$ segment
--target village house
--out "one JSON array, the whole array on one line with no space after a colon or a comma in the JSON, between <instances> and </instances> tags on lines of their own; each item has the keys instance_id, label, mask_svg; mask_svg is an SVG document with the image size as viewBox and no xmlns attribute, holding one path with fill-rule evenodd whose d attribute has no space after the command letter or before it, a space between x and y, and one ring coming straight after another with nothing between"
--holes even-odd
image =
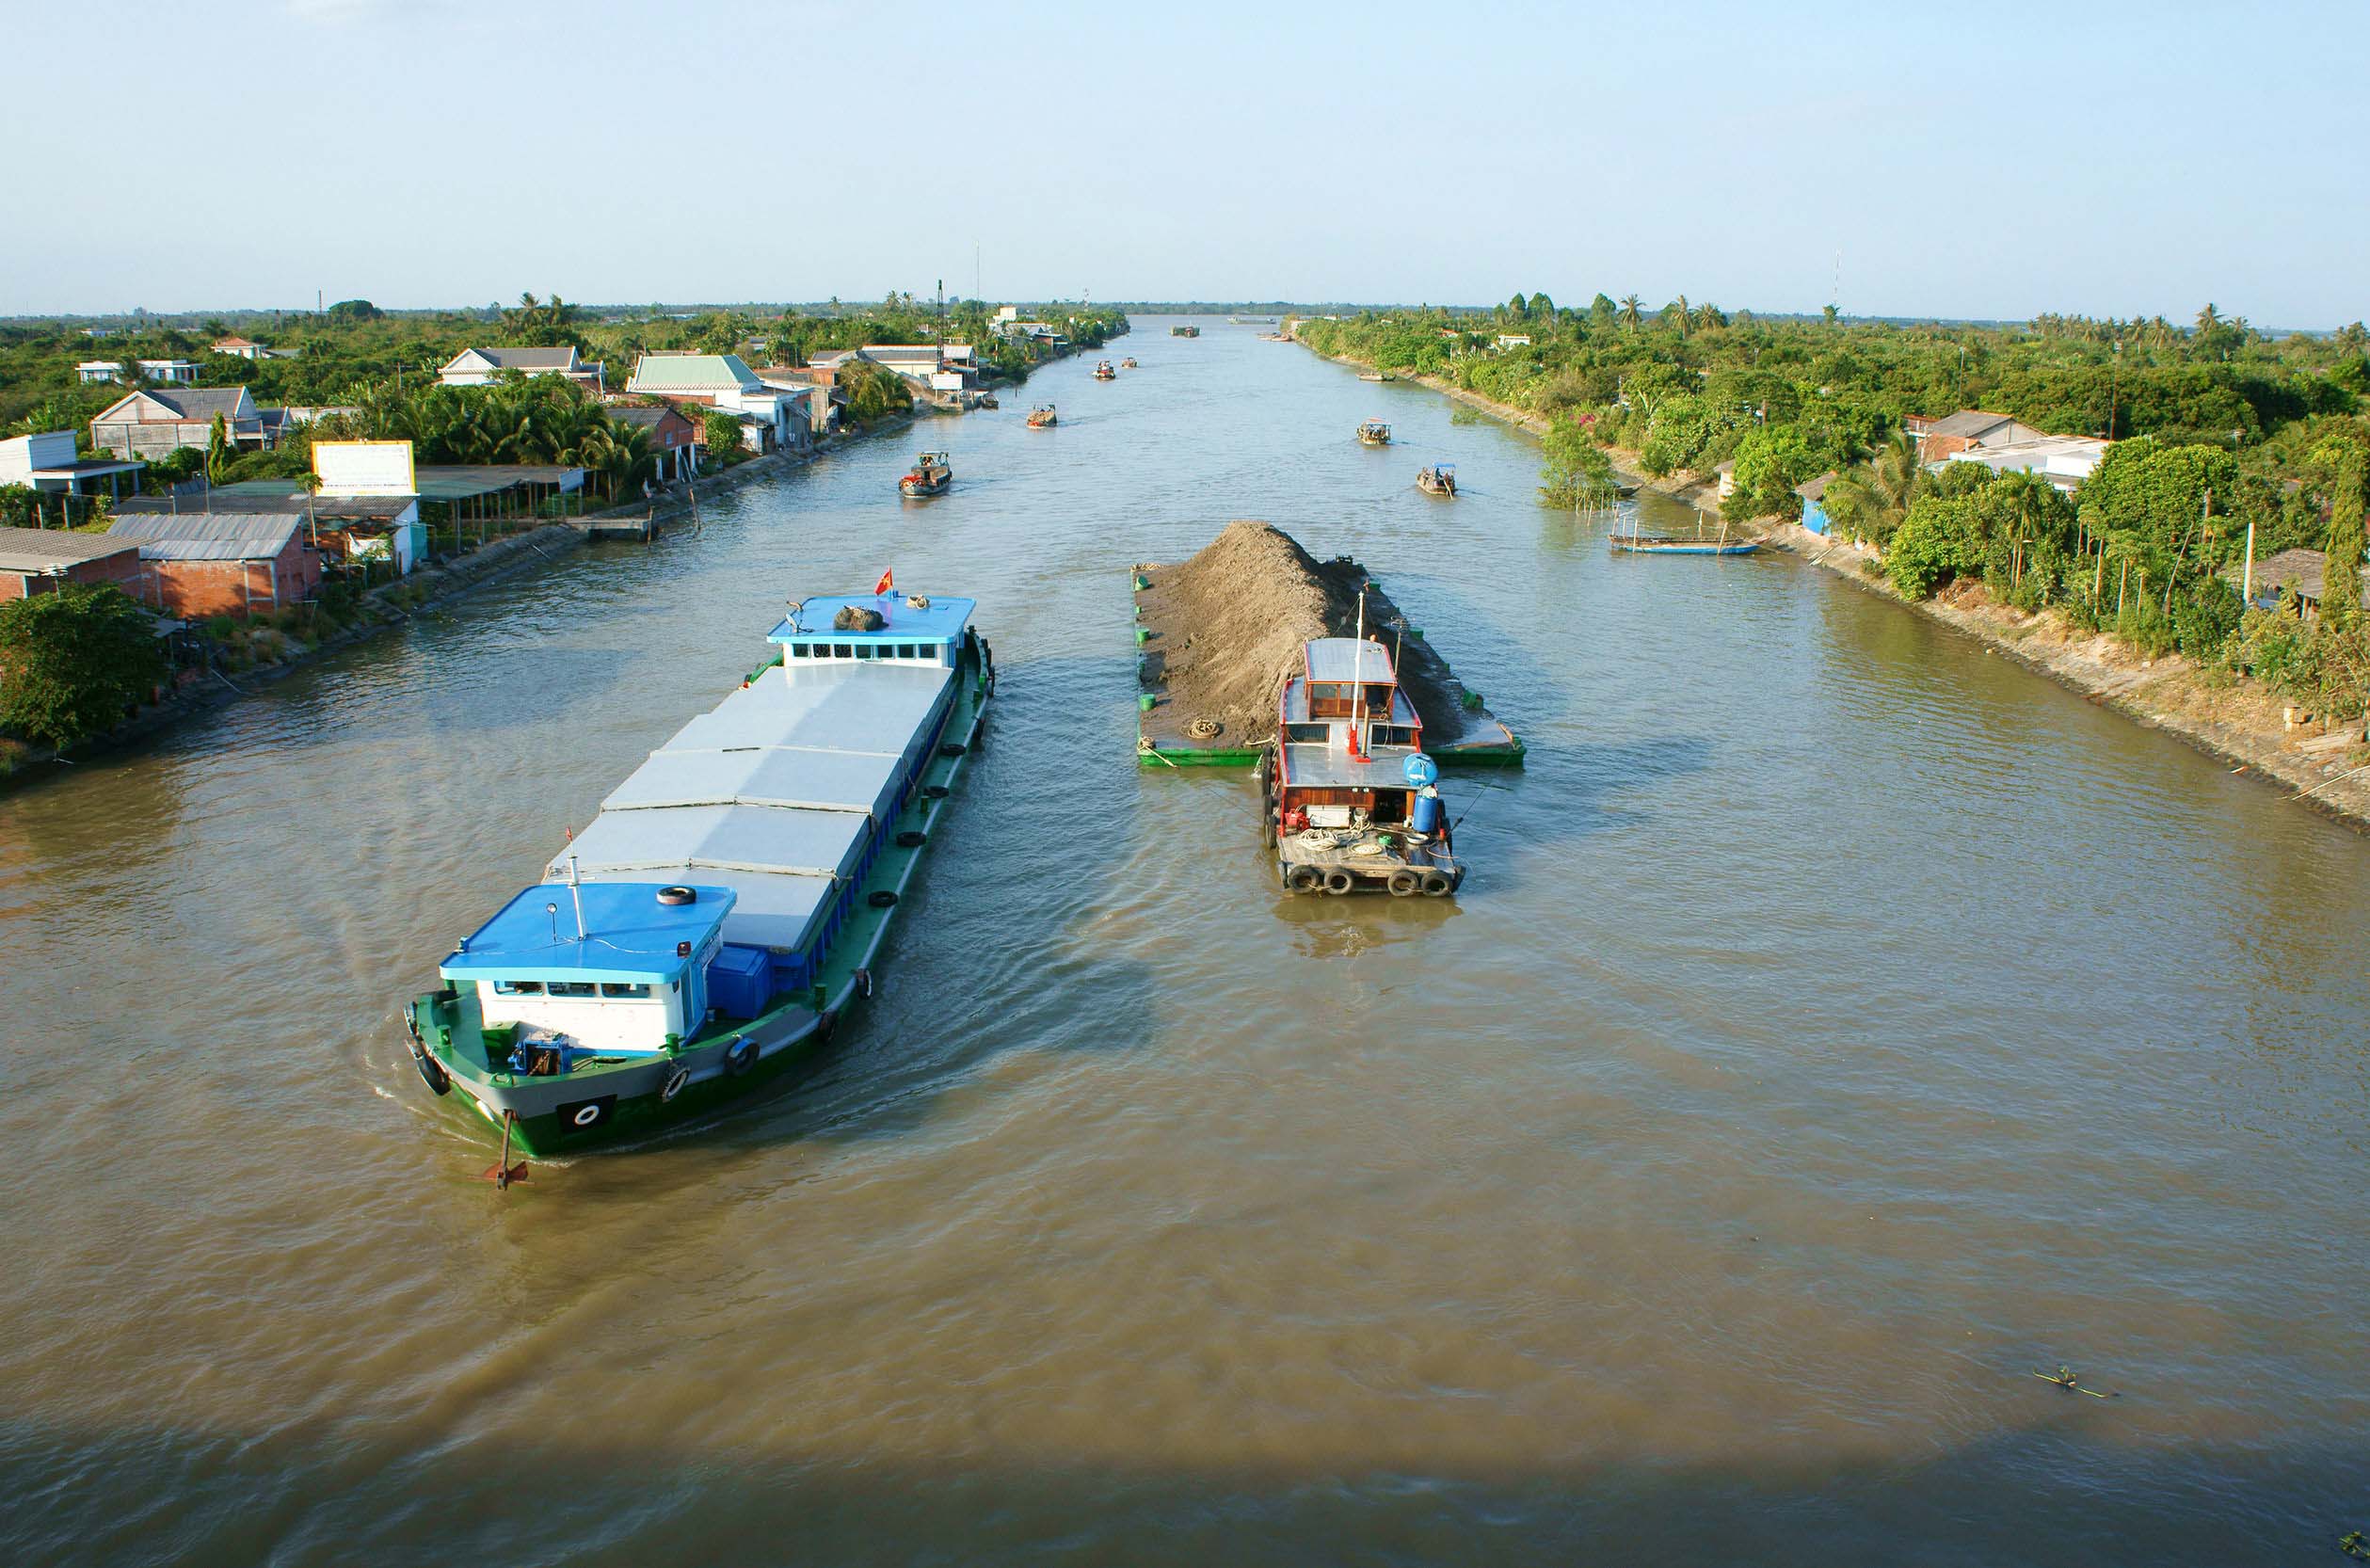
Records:
<instances>
[{"instance_id":1,"label":"village house","mask_svg":"<svg viewBox=\"0 0 2370 1568\"><path fill-rule=\"evenodd\" d=\"M1796 488L1795 492L1802 502L1801 525L1811 533L1825 536L1830 532L1830 520L1823 505L1824 495L1838 476L1837 471L1830 471Z\"/></svg>"},{"instance_id":2,"label":"village house","mask_svg":"<svg viewBox=\"0 0 2370 1568\"><path fill-rule=\"evenodd\" d=\"M757 372L765 385L801 399L800 411L811 441L824 440L837 427L849 400L848 393L837 386L837 369L810 365L802 367L763 367Z\"/></svg>"},{"instance_id":3,"label":"village house","mask_svg":"<svg viewBox=\"0 0 2370 1568\"><path fill-rule=\"evenodd\" d=\"M215 341L210 346L212 352L242 358L253 361L276 357L273 351L263 344L236 335Z\"/></svg>"},{"instance_id":4,"label":"village house","mask_svg":"<svg viewBox=\"0 0 2370 1568\"><path fill-rule=\"evenodd\" d=\"M612 424L637 426L647 431L649 449L656 466L658 483L671 485L697 473L700 446L699 432L691 420L673 408L663 405L646 406L614 405L605 409Z\"/></svg>"},{"instance_id":5,"label":"village house","mask_svg":"<svg viewBox=\"0 0 2370 1568\"><path fill-rule=\"evenodd\" d=\"M488 384L504 371L516 371L525 375L558 375L598 392L605 390L605 363L583 360L574 346L525 347L466 348L439 370L440 381L448 386L472 386Z\"/></svg>"},{"instance_id":6,"label":"village house","mask_svg":"<svg viewBox=\"0 0 2370 1568\"><path fill-rule=\"evenodd\" d=\"M141 597L159 611L184 619L243 615L283 608L309 600L317 590L322 577L320 556L309 540L306 518L299 512L280 511L265 513L207 512L176 515L138 512L117 518L105 537L136 544L145 572Z\"/></svg>"},{"instance_id":7,"label":"village house","mask_svg":"<svg viewBox=\"0 0 2370 1568\"><path fill-rule=\"evenodd\" d=\"M193 502L168 497L139 497L115 506L115 518L296 519L302 526L305 539L320 555L324 569L338 562L387 562L400 574L408 573L426 554L427 542L417 496L307 495L291 481L265 481L212 488Z\"/></svg>"},{"instance_id":8,"label":"village house","mask_svg":"<svg viewBox=\"0 0 2370 1568\"><path fill-rule=\"evenodd\" d=\"M1496 339L1496 346L1500 350L1521 347L1527 348L1532 345L1532 338L1526 334L1498 334Z\"/></svg>"},{"instance_id":9,"label":"village house","mask_svg":"<svg viewBox=\"0 0 2370 1568\"><path fill-rule=\"evenodd\" d=\"M33 433L0 440L0 486L22 486L42 492L80 496L98 493L102 489L112 497L128 488L137 489L137 476L146 467L145 461L79 458L72 431Z\"/></svg>"},{"instance_id":10,"label":"village house","mask_svg":"<svg viewBox=\"0 0 2370 1568\"><path fill-rule=\"evenodd\" d=\"M766 385L737 355L670 354L651 353L638 360L626 390L629 394L657 397L677 404L695 404L754 418L744 442L758 451L804 446L808 438L795 394Z\"/></svg>"},{"instance_id":11,"label":"village house","mask_svg":"<svg viewBox=\"0 0 2370 1568\"><path fill-rule=\"evenodd\" d=\"M2252 563L2250 567L2244 563L2225 568L2221 575L2253 608L2277 609L2284 594L2292 596L2299 615L2308 621L2318 617L2326 592L2327 555L2323 551L2291 548ZM2362 567L2357 590L2364 603L2370 603L2370 563Z\"/></svg>"},{"instance_id":12,"label":"village house","mask_svg":"<svg viewBox=\"0 0 2370 1568\"><path fill-rule=\"evenodd\" d=\"M2044 433L2004 415L1968 408L1945 417L1911 416L1904 420L1905 429L1917 440L1919 460L1930 466L1980 445L1997 446L2043 440Z\"/></svg>"},{"instance_id":13,"label":"village house","mask_svg":"<svg viewBox=\"0 0 2370 1568\"><path fill-rule=\"evenodd\" d=\"M54 591L68 584L109 584L136 598L139 594L142 568L136 542L63 529L0 528L0 602Z\"/></svg>"},{"instance_id":14,"label":"village house","mask_svg":"<svg viewBox=\"0 0 2370 1568\"><path fill-rule=\"evenodd\" d=\"M76 367L78 381L84 385L120 382L122 375L121 362L111 360L91 360L79 362Z\"/></svg>"},{"instance_id":15,"label":"village house","mask_svg":"<svg viewBox=\"0 0 2370 1568\"><path fill-rule=\"evenodd\" d=\"M247 387L142 389L129 393L92 418L92 443L121 457L162 457L181 447L206 448L216 416L223 418L228 438L235 447L258 448L266 442L264 420Z\"/></svg>"}]
</instances>

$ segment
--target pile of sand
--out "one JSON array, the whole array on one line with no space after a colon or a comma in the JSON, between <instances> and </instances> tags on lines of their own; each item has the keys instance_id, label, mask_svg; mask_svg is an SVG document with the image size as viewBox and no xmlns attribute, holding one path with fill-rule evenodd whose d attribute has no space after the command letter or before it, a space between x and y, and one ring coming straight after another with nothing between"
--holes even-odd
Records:
<instances>
[{"instance_id":1,"label":"pile of sand","mask_svg":"<svg viewBox=\"0 0 2370 1568\"><path fill-rule=\"evenodd\" d=\"M1424 721L1428 742L1451 742L1462 733L1461 690L1437 656L1419 639L1400 640L1405 620L1357 563L1345 557L1320 563L1288 535L1263 521L1233 520L1199 553L1180 565L1141 567L1152 585L1138 596L1143 624L1153 631L1147 673L1161 690L1162 729L1182 732L1196 720L1215 720L1221 727L1216 744L1250 746L1273 737L1278 692L1288 678L1303 669L1303 644L1316 637L1353 635L1358 620L1358 588L1366 585L1366 628L1388 646L1402 646L1400 678Z\"/></svg>"}]
</instances>

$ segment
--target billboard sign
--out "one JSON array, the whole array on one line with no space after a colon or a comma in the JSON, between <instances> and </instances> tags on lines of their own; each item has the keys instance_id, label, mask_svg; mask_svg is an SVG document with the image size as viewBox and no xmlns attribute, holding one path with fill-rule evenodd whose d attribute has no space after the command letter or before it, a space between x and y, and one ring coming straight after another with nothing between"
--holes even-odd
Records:
<instances>
[{"instance_id":1,"label":"billboard sign","mask_svg":"<svg viewBox=\"0 0 2370 1568\"><path fill-rule=\"evenodd\" d=\"M411 440L346 440L315 442L312 451L320 494L344 496L406 496L417 494Z\"/></svg>"}]
</instances>

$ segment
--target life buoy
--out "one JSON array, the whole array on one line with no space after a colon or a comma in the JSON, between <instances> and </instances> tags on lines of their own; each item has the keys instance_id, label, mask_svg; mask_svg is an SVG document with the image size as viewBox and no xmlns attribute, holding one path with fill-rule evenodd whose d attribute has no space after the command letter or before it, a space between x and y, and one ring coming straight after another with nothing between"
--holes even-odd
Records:
<instances>
[{"instance_id":1,"label":"life buoy","mask_svg":"<svg viewBox=\"0 0 2370 1568\"><path fill-rule=\"evenodd\" d=\"M661 888L656 896L656 902L663 905L674 906L689 904L697 902L696 889L685 886L674 885Z\"/></svg>"},{"instance_id":2,"label":"life buoy","mask_svg":"<svg viewBox=\"0 0 2370 1568\"><path fill-rule=\"evenodd\" d=\"M1356 885L1356 877L1345 868L1337 867L1326 871L1323 879L1324 891L1333 896L1343 896L1351 892Z\"/></svg>"},{"instance_id":3,"label":"life buoy","mask_svg":"<svg viewBox=\"0 0 2370 1568\"><path fill-rule=\"evenodd\" d=\"M563 1103L553 1109L563 1133L573 1133L589 1131L602 1125L611 1115L617 1103L615 1096L610 1096L582 1102Z\"/></svg>"},{"instance_id":4,"label":"life buoy","mask_svg":"<svg viewBox=\"0 0 2370 1568\"><path fill-rule=\"evenodd\" d=\"M1392 872L1386 881L1387 891L1393 896L1401 898L1415 895L1420 890L1423 879L1419 872L1411 868L1401 867Z\"/></svg>"},{"instance_id":5,"label":"life buoy","mask_svg":"<svg viewBox=\"0 0 2370 1568\"><path fill-rule=\"evenodd\" d=\"M759 1058L759 1049L755 1041L745 1036L735 1038L725 1053L724 1064L728 1073L735 1077L742 1076L754 1067Z\"/></svg>"},{"instance_id":6,"label":"life buoy","mask_svg":"<svg viewBox=\"0 0 2370 1568\"><path fill-rule=\"evenodd\" d=\"M688 1083L690 1073L689 1066L679 1065L665 1080L661 1089L660 1096L662 1103L670 1103Z\"/></svg>"},{"instance_id":7,"label":"life buoy","mask_svg":"<svg viewBox=\"0 0 2370 1568\"><path fill-rule=\"evenodd\" d=\"M1313 867L1305 865L1291 867L1286 874L1286 886L1294 892L1313 891L1322 885L1322 873Z\"/></svg>"},{"instance_id":8,"label":"life buoy","mask_svg":"<svg viewBox=\"0 0 2370 1568\"><path fill-rule=\"evenodd\" d=\"M434 1095L440 1097L448 1094L452 1086L449 1075L424 1046L416 1044L411 1053L423 1080Z\"/></svg>"},{"instance_id":9,"label":"life buoy","mask_svg":"<svg viewBox=\"0 0 2370 1568\"><path fill-rule=\"evenodd\" d=\"M1436 868L1431 868L1424 871L1421 889L1424 896L1435 898L1448 896L1453 889L1454 882L1449 873Z\"/></svg>"},{"instance_id":10,"label":"life buoy","mask_svg":"<svg viewBox=\"0 0 2370 1568\"><path fill-rule=\"evenodd\" d=\"M586 1129L598 1124L601 1117L602 1109L597 1102L579 1107L569 1118L571 1125L580 1129Z\"/></svg>"}]
</instances>

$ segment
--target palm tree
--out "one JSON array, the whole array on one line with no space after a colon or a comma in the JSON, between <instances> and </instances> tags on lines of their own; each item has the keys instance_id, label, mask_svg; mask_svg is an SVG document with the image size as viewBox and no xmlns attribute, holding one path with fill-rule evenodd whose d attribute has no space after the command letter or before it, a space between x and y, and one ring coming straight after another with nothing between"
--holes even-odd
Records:
<instances>
[{"instance_id":1,"label":"palm tree","mask_svg":"<svg viewBox=\"0 0 2370 1568\"><path fill-rule=\"evenodd\" d=\"M1665 310L1665 315L1674 314L1680 336L1684 339L1689 335L1690 324L1689 305L1683 292Z\"/></svg>"},{"instance_id":2,"label":"palm tree","mask_svg":"<svg viewBox=\"0 0 2370 1568\"><path fill-rule=\"evenodd\" d=\"M2196 319L2197 331L2202 336L2210 335L2221 325L2222 319L2216 305L2209 301L2198 313Z\"/></svg>"},{"instance_id":3,"label":"palm tree","mask_svg":"<svg viewBox=\"0 0 2370 1568\"><path fill-rule=\"evenodd\" d=\"M1826 325L1832 328L1839 323L1839 307L1832 302L1822 307L1823 319Z\"/></svg>"},{"instance_id":4,"label":"palm tree","mask_svg":"<svg viewBox=\"0 0 2370 1568\"><path fill-rule=\"evenodd\" d=\"M1833 483L1828 491L1829 510L1854 534L1882 547L1898 527L1914 501L1930 481L1919 458L1917 444L1906 432L1898 434L1867 462L1854 468Z\"/></svg>"},{"instance_id":5,"label":"palm tree","mask_svg":"<svg viewBox=\"0 0 2370 1568\"><path fill-rule=\"evenodd\" d=\"M1620 304L1620 318L1626 328L1634 329L1640 325L1641 318L1641 298L1634 293L1624 296Z\"/></svg>"}]
</instances>

